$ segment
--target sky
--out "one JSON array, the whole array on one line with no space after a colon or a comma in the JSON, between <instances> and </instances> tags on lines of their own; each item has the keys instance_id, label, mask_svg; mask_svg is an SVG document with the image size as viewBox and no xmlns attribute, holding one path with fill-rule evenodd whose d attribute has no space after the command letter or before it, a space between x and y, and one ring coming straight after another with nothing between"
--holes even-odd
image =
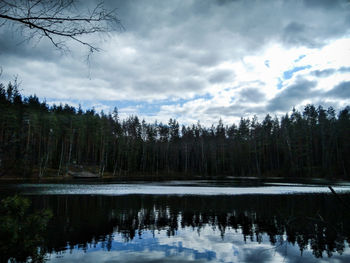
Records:
<instances>
[{"instance_id":1,"label":"sky","mask_svg":"<svg viewBox=\"0 0 350 263\"><path fill-rule=\"evenodd\" d=\"M111 112L116 106L122 119L134 114L150 122L156 121L166 123L171 118L175 118L182 124L200 123L207 126L217 123L220 118L227 124L237 123L241 117L252 118L255 114L261 122L266 114L281 116L295 107L301 111L306 104L322 105L326 108L331 106L339 110L350 104L350 0L267 0L263 1L225 0L150 0L105 1L105 6L109 9L117 8L117 13L124 29L118 29L106 35L89 35L85 39L101 48L101 52L94 52L87 61L88 50L76 43L67 41L70 52L61 52L44 39L40 41L23 41L22 31L6 26L0 27L0 65L3 71L0 82L7 83L17 77L20 83L20 91L25 95L35 94L49 104L67 103L73 106L81 105L85 109L94 107L96 111ZM94 1L81 1L81 8L95 5Z\"/></svg>"}]
</instances>

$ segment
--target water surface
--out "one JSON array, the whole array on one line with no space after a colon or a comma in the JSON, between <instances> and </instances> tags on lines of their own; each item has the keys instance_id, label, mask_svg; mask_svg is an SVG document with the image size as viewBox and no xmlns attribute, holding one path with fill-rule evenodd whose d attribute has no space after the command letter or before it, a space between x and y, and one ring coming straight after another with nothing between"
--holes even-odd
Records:
<instances>
[{"instance_id":1,"label":"water surface","mask_svg":"<svg viewBox=\"0 0 350 263\"><path fill-rule=\"evenodd\" d=\"M13 185L12 188L21 193L27 195L113 195L111 196L136 194L151 195L227 195L268 194L291 194L314 193L329 193L328 184L314 180L309 180L305 182L286 182L278 180L272 181L263 181L252 178L250 179L210 181L208 180L186 181L144 182L128 182L108 183L98 182L80 181L80 183L50 184L46 183L34 184L21 184ZM350 183L341 182L332 186L337 193L350 193Z\"/></svg>"},{"instance_id":2,"label":"water surface","mask_svg":"<svg viewBox=\"0 0 350 263\"><path fill-rule=\"evenodd\" d=\"M33 210L50 209L54 215L48 227L40 249L46 253L48 262L350 262L350 251L349 247L350 235L350 214L335 196L331 194L326 185L316 181L305 184L298 182L289 183L279 181L239 183L228 180L211 183L206 181L149 183L145 182L102 183L48 184L26 184L2 186L2 192L17 192L31 199ZM350 203L350 191L348 183L332 185L346 203Z\"/></svg>"}]
</instances>

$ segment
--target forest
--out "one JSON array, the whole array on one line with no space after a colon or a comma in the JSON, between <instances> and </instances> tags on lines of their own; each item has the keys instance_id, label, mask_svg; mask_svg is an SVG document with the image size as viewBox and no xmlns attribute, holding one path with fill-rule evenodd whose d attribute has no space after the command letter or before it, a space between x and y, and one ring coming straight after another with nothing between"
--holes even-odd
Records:
<instances>
[{"instance_id":1,"label":"forest","mask_svg":"<svg viewBox=\"0 0 350 263\"><path fill-rule=\"evenodd\" d=\"M350 166L350 105L337 112L333 107L325 108L321 106L306 105L302 112L295 109L279 118L267 115L260 123L257 118L242 118L238 124L224 125L222 120L210 127L204 127L199 123L185 126L179 124L177 120L171 118L168 123L148 123L133 115L123 120L119 119L117 107L111 114L99 113L92 109L84 110L67 105L49 105L34 95L26 97L21 94L16 83L0 84L0 177L21 177L25 178L60 177L66 176L70 170L85 169L95 173L102 177L118 177L129 178L140 176L155 176L167 178L178 176L185 178L196 176L208 177L231 176L263 176L349 178Z\"/></svg>"}]
</instances>

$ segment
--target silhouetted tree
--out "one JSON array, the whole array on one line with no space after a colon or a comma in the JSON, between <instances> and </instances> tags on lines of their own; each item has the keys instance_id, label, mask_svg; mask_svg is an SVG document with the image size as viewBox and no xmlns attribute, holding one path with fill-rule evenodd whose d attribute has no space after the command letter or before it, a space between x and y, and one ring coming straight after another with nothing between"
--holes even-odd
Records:
<instances>
[{"instance_id":1,"label":"silhouetted tree","mask_svg":"<svg viewBox=\"0 0 350 263\"><path fill-rule=\"evenodd\" d=\"M30 176L63 175L72 169L86 169L101 175L109 174L115 176L149 175L170 176L174 175L189 176L217 176L232 175L247 176L251 175L339 177L349 177L350 162L349 145L350 114L349 105L338 113L331 107L326 110L319 106L307 105L302 113L293 108L290 116L287 114L279 119L266 115L261 123L255 116L252 120L242 118L238 125L225 126L221 120L210 128L202 127L200 123L181 127L177 121L171 118L167 124L155 122L151 124L141 120L136 116L131 116L124 120L120 120L116 108L112 114L96 113L94 109L84 111L80 108L76 109L68 105L54 105L50 107L35 96L24 97L20 94L16 83L9 83L6 87L0 84L0 174Z\"/></svg>"},{"instance_id":2,"label":"silhouetted tree","mask_svg":"<svg viewBox=\"0 0 350 263\"><path fill-rule=\"evenodd\" d=\"M98 3L91 11L78 5L77 0L0 0L0 27L9 24L19 28L26 37L28 39L34 38L38 39L47 38L57 49L63 49L67 48L65 44L68 39L72 40L84 46L88 47L91 52L100 50L96 46L82 38L85 35L97 33L105 33L115 29L116 26L121 27L120 21L117 18L115 10L107 10L104 6L103 2Z\"/></svg>"}]
</instances>

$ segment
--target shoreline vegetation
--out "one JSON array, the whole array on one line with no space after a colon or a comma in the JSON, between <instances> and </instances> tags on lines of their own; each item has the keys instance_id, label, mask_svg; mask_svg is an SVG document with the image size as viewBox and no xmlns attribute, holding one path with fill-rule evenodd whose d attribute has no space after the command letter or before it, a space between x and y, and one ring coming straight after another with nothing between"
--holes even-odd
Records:
<instances>
[{"instance_id":1,"label":"shoreline vegetation","mask_svg":"<svg viewBox=\"0 0 350 263\"><path fill-rule=\"evenodd\" d=\"M220 119L218 124L210 127L204 127L199 123L187 126L179 124L175 119L170 119L168 123L148 123L134 115L120 121L117 108L111 114L98 113L93 109L84 110L67 105L49 105L34 95L26 97L21 95L16 83L0 84L0 179L69 179L75 177L113 178L131 179L136 178L159 178L170 179L217 178L227 176L246 177L250 176L265 177L299 177L337 179L349 179L350 167L350 105L337 112L330 106L327 110L321 106L306 105L302 113L295 109L279 118L268 115L260 122L255 118L241 118L239 124L225 125Z\"/></svg>"}]
</instances>

